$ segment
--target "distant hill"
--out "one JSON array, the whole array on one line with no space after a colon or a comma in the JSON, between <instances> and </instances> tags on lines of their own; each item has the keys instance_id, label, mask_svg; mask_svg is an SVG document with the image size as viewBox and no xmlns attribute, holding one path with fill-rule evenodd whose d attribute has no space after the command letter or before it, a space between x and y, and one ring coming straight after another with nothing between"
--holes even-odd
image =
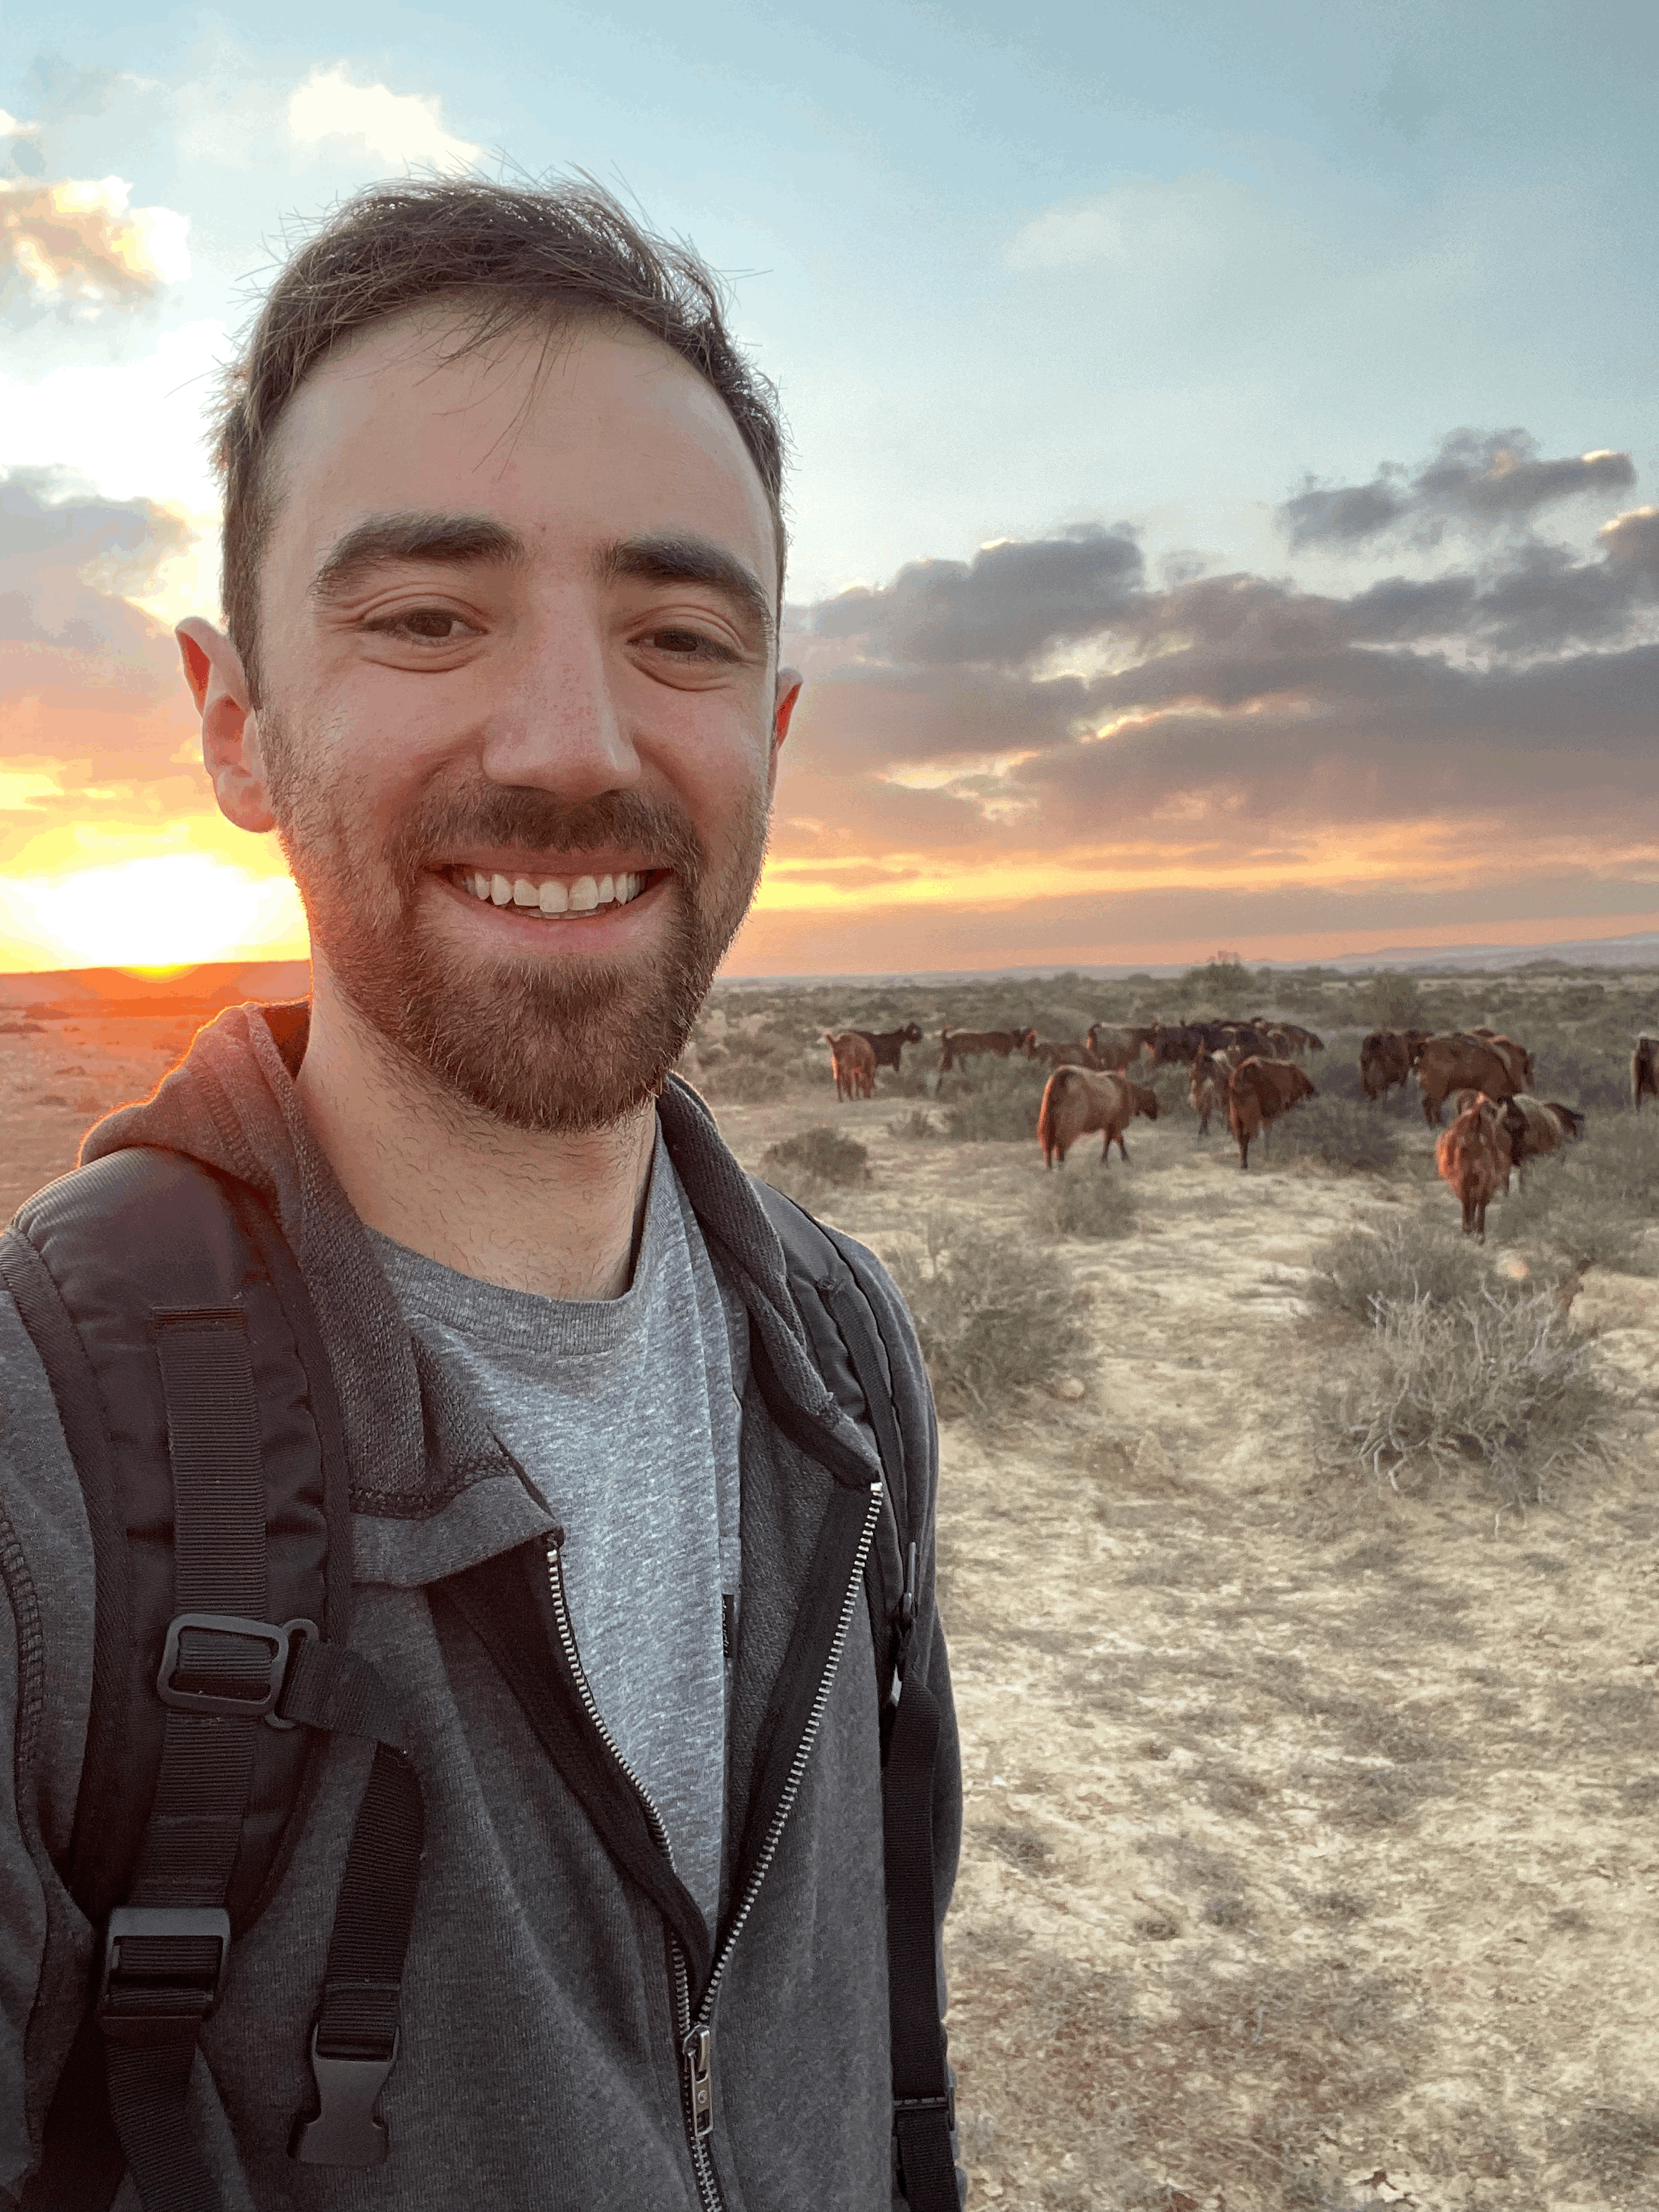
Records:
<instances>
[{"instance_id":1,"label":"distant hill","mask_svg":"<svg viewBox=\"0 0 1659 2212\"><path fill-rule=\"evenodd\" d=\"M215 963L153 975L109 967L0 975L0 1009L112 1013L204 1015L246 1000L270 1003L301 998L310 990L307 962ZM1547 965L1632 969L1659 967L1659 933L1640 933L1616 938L1519 945L1390 947L1322 962L1250 961L1249 965L1291 971L1315 965L1352 975L1374 969L1401 969L1423 974L1511 970ZM780 975L723 975L717 982L738 989L885 982L951 983L992 973L1012 980L1070 973L1110 981L1133 975L1176 977L1194 963L1186 963L1116 964L1058 963L995 970L904 971L881 976L844 974Z\"/></svg>"},{"instance_id":2,"label":"distant hill","mask_svg":"<svg viewBox=\"0 0 1659 2212\"><path fill-rule=\"evenodd\" d=\"M52 970L0 975L0 1006L45 1012L156 1015L209 1013L248 1000L269 1003L305 997L309 990L309 963L305 962L213 963L158 974L144 974L116 968Z\"/></svg>"}]
</instances>

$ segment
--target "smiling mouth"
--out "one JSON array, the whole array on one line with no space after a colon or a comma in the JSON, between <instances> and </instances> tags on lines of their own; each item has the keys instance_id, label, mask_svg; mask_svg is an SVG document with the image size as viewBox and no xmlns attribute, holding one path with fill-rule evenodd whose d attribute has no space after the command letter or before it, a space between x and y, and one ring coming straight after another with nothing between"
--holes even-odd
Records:
<instances>
[{"instance_id":1,"label":"smiling mouth","mask_svg":"<svg viewBox=\"0 0 1659 2212\"><path fill-rule=\"evenodd\" d=\"M616 910L631 902L659 878L660 872L629 872L570 878L515 876L459 866L444 871L447 881L481 903L512 908L520 914L556 921Z\"/></svg>"}]
</instances>

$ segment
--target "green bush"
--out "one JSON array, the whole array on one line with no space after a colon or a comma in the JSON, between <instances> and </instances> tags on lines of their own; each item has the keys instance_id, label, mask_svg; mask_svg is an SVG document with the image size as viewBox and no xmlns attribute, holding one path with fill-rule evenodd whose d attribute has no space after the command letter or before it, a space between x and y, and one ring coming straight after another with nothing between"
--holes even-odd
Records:
<instances>
[{"instance_id":1,"label":"green bush","mask_svg":"<svg viewBox=\"0 0 1659 2212\"><path fill-rule=\"evenodd\" d=\"M954 1141L1035 1141L1038 1109L1049 1069L1019 1058L1000 1062L987 1056L970 1062L963 1080L969 1087L944 1107L945 1133Z\"/></svg>"},{"instance_id":2,"label":"green bush","mask_svg":"<svg viewBox=\"0 0 1659 2212\"><path fill-rule=\"evenodd\" d=\"M941 1412L959 1411L967 1404L991 1415L1012 1411L1013 1393L1052 1380L1076 1356L1084 1339L1075 1310L1078 1296L1066 1266L1055 1251L1030 1249L1015 1240L933 1217L926 1224L926 1252L921 1256L904 1249L893 1255L892 1273L909 1307Z\"/></svg>"},{"instance_id":3,"label":"green bush","mask_svg":"<svg viewBox=\"0 0 1659 2212\"><path fill-rule=\"evenodd\" d=\"M1072 1170L1043 1177L1035 1210L1038 1231L1050 1238L1099 1241L1121 1238L1132 1234L1135 1227L1135 1201L1130 1180L1123 1176Z\"/></svg>"}]
</instances>

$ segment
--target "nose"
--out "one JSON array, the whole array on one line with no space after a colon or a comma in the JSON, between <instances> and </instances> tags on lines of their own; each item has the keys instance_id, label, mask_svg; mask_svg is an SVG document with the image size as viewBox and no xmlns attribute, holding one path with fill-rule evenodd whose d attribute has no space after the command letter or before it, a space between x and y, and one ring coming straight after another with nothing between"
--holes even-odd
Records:
<instances>
[{"instance_id":1,"label":"nose","mask_svg":"<svg viewBox=\"0 0 1659 2212\"><path fill-rule=\"evenodd\" d=\"M503 686L485 727L480 765L492 782L544 789L573 805L609 792L635 787L641 777L641 760L614 689L611 660L598 611L579 591L546 605L526 630L520 650L503 671Z\"/></svg>"}]
</instances>

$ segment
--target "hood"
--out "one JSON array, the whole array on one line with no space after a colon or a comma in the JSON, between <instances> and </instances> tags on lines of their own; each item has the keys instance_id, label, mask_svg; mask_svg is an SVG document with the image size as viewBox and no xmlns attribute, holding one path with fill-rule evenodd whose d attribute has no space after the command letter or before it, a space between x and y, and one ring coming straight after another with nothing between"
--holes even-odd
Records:
<instances>
[{"instance_id":1,"label":"hood","mask_svg":"<svg viewBox=\"0 0 1659 2212\"><path fill-rule=\"evenodd\" d=\"M357 1580L409 1586L430 1582L548 1531L553 1519L471 1403L411 1333L358 1218L312 1131L294 1083L308 1038L309 1007L301 1004L229 1008L198 1035L187 1055L146 1101L118 1109L90 1129L80 1152L83 1164L136 1146L180 1152L252 1188L277 1218L308 1286L332 1363L347 1434ZM856 1436L819 1376L790 1295L779 1239L702 1099L678 1078L671 1078L658 1104L665 1145L704 1233L763 1337L774 1375L803 1413L846 1442Z\"/></svg>"}]
</instances>

